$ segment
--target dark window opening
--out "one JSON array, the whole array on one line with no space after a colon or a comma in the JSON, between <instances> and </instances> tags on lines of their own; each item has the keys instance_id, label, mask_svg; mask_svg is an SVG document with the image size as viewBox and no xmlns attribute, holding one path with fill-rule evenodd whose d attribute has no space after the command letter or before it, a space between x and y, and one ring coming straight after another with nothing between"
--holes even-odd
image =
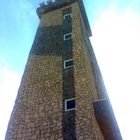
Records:
<instances>
[{"instance_id":1,"label":"dark window opening","mask_svg":"<svg viewBox=\"0 0 140 140\"><path fill-rule=\"evenodd\" d=\"M73 59L69 60L66 60L64 63L64 68L68 68L73 66Z\"/></svg>"},{"instance_id":2,"label":"dark window opening","mask_svg":"<svg viewBox=\"0 0 140 140\"><path fill-rule=\"evenodd\" d=\"M69 33L64 35L64 40L68 40L72 38L72 33Z\"/></svg>"},{"instance_id":3,"label":"dark window opening","mask_svg":"<svg viewBox=\"0 0 140 140\"><path fill-rule=\"evenodd\" d=\"M63 18L63 19L68 21L71 20L71 14L66 14L68 15L64 15Z\"/></svg>"},{"instance_id":4,"label":"dark window opening","mask_svg":"<svg viewBox=\"0 0 140 140\"><path fill-rule=\"evenodd\" d=\"M70 100L66 100L65 103L65 111L68 111L76 109L75 108L75 99L68 99Z\"/></svg>"}]
</instances>

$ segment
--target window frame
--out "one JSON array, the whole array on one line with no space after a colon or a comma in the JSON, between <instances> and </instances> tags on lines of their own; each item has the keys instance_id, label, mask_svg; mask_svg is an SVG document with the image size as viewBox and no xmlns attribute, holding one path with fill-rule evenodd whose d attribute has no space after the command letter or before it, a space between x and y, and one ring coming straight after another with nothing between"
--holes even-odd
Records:
<instances>
[{"instance_id":1,"label":"window frame","mask_svg":"<svg viewBox=\"0 0 140 140\"><path fill-rule=\"evenodd\" d=\"M69 66L66 66L66 63L70 61L73 61L73 59L67 59L69 60L65 60L64 63L64 69L66 69L72 67L73 67L74 64Z\"/></svg>"},{"instance_id":2,"label":"window frame","mask_svg":"<svg viewBox=\"0 0 140 140\"><path fill-rule=\"evenodd\" d=\"M66 17L69 16L71 17L69 18L72 18L72 14L70 13L63 15L63 20L66 20Z\"/></svg>"},{"instance_id":3,"label":"window frame","mask_svg":"<svg viewBox=\"0 0 140 140\"><path fill-rule=\"evenodd\" d=\"M76 106L76 104L74 108L68 109L67 108L67 102L72 101L72 100L76 101L76 99L74 98L69 98L71 99L66 99L65 102L65 111L70 111L75 110Z\"/></svg>"},{"instance_id":4,"label":"window frame","mask_svg":"<svg viewBox=\"0 0 140 140\"><path fill-rule=\"evenodd\" d=\"M62 39L66 40L64 41L72 39L72 33L71 31L70 33L64 34L64 38ZM70 35L71 35L71 37L67 38L65 37L69 35Z\"/></svg>"}]
</instances>

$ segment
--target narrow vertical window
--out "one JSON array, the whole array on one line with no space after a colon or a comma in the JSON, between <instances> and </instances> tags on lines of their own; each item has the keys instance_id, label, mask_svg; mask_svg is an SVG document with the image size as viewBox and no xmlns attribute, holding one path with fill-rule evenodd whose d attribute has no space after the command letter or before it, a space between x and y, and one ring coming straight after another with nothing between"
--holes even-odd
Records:
<instances>
[{"instance_id":1,"label":"narrow vertical window","mask_svg":"<svg viewBox=\"0 0 140 140\"><path fill-rule=\"evenodd\" d=\"M64 40L70 40L72 37L72 33L67 33L69 34L64 34Z\"/></svg>"},{"instance_id":2,"label":"narrow vertical window","mask_svg":"<svg viewBox=\"0 0 140 140\"><path fill-rule=\"evenodd\" d=\"M65 69L73 66L73 59L69 59L69 60L64 61L64 67Z\"/></svg>"},{"instance_id":3,"label":"narrow vertical window","mask_svg":"<svg viewBox=\"0 0 140 140\"><path fill-rule=\"evenodd\" d=\"M71 20L71 13L67 14L63 16L63 20Z\"/></svg>"},{"instance_id":4,"label":"narrow vertical window","mask_svg":"<svg viewBox=\"0 0 140 140\"><path fill-rule=\"evenodd\" d=\"M68 111L75 110L75 98L70 99L66 100L65 101L65 111Z\"/></svg>"}]
</instances>

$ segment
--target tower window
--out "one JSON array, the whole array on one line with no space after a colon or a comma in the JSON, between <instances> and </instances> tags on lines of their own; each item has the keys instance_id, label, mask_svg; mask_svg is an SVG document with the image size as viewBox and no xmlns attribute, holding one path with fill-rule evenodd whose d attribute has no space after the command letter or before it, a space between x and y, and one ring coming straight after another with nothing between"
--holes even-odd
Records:
<instances>
[{"instance_id":1,"label":"tower window","mask_svg":"<svg viewBox=\"0 0 140 140\"><path fill-rule=\"evenodd\" d=\"M64 61L64 68L68 68L73 66L73 59L68 60Z\"/></svg>"},{"instance_id":2,"label":"tower window","mask_svg":"<svg viewBox=\"0 0 140 140\"><path fill-rule=\"evenodd\" d=\"M69 34L64 34L64 40L70 40L72 37L72 33L67 33Z\"/></svg>"},{"instance_id":3,"label":"tower window","mask_svg":"<svg viewBox=\"0 0 140 140\"><path fill-rule=\"evenodd\" d=\"M71 20L71 13L64 15L63 18L65 20Z\"/></svg>"},{"instance_id":4,"label":"tower window","mask_svg":"<svg viewBox=\"0 0 140 140\"><path fill-rule=\"evenodd\" d=\"M65 101L65 111L68 111L75 110L75 98L70 99L66 100Z\"/></svg>"}]
</instances>

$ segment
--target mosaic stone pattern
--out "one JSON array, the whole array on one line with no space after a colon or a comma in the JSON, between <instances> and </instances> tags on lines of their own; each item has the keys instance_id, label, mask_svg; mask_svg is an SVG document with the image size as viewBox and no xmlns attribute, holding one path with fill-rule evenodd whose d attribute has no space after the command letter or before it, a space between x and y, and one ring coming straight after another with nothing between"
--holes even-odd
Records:
<instances>
[{"instance_id":1,"label":"mosaic stone pattern","mask_svg":"<svg viewBox=\"0 0 140 140\"><path fill-rule=\"evenodd\" d=\"M15 104L8 127L5 140L105 140L104 136L96 119L93 105L93 101L105 98L104 88L101 76L95 56L88 35L78 2L74 2L66 6L64 6L42 15L38 29L32 46L21 82ZM65 111L65 100L70 99L75 97L76 106L75 110L69 111ZM73 59L74 64L71 68L65 69L64 66L64 60ZM64 34L72 32L72 38L66 42L64 39ZM68 21L64 20L63 15L71 13L71 17Z\"/></svg>"}]
</instances>

